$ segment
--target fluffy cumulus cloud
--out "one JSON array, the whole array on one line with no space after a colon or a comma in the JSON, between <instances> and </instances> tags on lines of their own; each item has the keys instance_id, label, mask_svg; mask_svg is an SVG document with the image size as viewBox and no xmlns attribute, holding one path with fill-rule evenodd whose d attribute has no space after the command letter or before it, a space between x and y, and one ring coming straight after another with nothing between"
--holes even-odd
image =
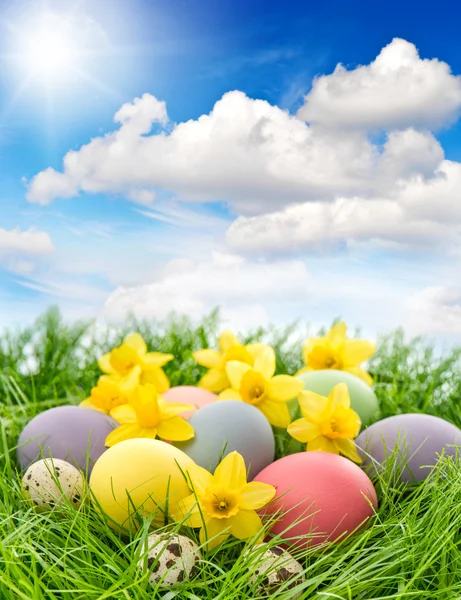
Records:
<instances>
[{"instance_id":1,"label":"fluffy cumulus cloud","mask_svg":"<svg viewBox=\"0 0 461 600\"><path fill-rule=\"evenodd\" d=\"M451 123L459 116L461 108L461 77L452 75L449 65L436 59L421 59L415 46L405 40L396 38L382 50L375 60L368 65L349 70L339 63L332 75L324 75L317 78L298 113L299 117L311 123L321 124L328 127L343 127L347 129L378 130L400 129L410 127L433 129Z\"/></svg>"},{"instance_id":2,"label":"fluffy cumulus cloud","mask_svg":"<svg viewBox=\"0 0 461 600\"><path fill-rule=\"evenodd\" d=\"M407 329L414 334L448 334L452 336L459 336L461 333L461 288L442 285L428 287L412 295L406 303L407 315Z\"/></svg>"},{"instance_id":3,"label":"fluffy cumulus cloud","mask_svg":"<svg viewBox=\"0 0 461 600\"><path fill-rule=\"evenodd\" d=\"M134 311L139 318L148 317L163 318L172 312L189 315L194 318L200 318L220 304L223 321L242 328L266 324L280 316L280 309L283 313L291 303L298 302L301 306L308 292L309 277L304 263L295 260L266 263L251 261L236 255L214 252L210 259L195 260L189 259L176 259L157 271L150 284L128 287L119 287L108 298L104 307L104 314L110 319L124 318L129 311Z\"/></svg>"},{"instance_id":4,"label":"fluffy cumulus cloud","mask_svg":"<svg viewBox=\"0 0 461 600\"><path fill-rule=\"evenodd\" d=\"M22 230L18 227L11 230L0 229L0 256L4 256L12 254L45 255L50 253L54 250L54 246L50 238L48 233L32 228L26 230Z\"/></svg>"}]
</instances>

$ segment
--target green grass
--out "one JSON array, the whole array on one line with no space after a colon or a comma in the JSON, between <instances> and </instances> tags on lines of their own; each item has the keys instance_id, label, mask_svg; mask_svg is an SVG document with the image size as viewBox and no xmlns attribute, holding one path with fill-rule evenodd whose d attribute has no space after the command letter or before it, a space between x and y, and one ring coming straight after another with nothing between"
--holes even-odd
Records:
<instances>
[{"instance_id":1,"label":"green grass","mask_svg":"<svg viewBox=\"0 0 461 600\"><path fill-rule=\"evenodd\" d=\"M140 543L146 539L148 522L132 539L121 538L113 532L87 507L78 512L68 508L63 515L35 514L22 499L14 449L22 427L35 415L52 406L77 402L86 397L98 377L97 358L134 330L140 331L151 349L174 354L175 358L165 369L172 385L195 384L204 371L192 359L193 350L215 345L219 326L216 312L198 325L183 318L161 323L138 323L133 319L115 332L102 331L87 323L66 325L56 310L51 310L32 327L4 334L0 340L0 600L60 599L157 599L224 600L293 597L290 592L262 596L248 585L251 570L247 560L241 557L242 543L231 541L216 552L207 554L199 577L170 591L153 589L137 567ZM306 582L301 586L303 599L373 600L386 599L461 600L461 464L442 460L433 475L422 484L412 488L395 487L386 472L375 482L380 503L377 515L365 530L335 546L306 552L299 558L305 568ZM402 332L398 331L381 341L369 368L375 378L382 417L407 412L423 412L440 416L461 427L461 390L460 349L451 350L441 357L424 340L416 339L406 344ZM300 346L287 343L293 330L307 333L307 329L295 325L283 331L259 329L245 341L264 340L274 345L277 356L277 372L293 373L302 366ZM34 374L24 374L23 363L31 353L37 359ZM277 449L279 455L297 448L279 435Z\"/></svg>"}]
</instances>

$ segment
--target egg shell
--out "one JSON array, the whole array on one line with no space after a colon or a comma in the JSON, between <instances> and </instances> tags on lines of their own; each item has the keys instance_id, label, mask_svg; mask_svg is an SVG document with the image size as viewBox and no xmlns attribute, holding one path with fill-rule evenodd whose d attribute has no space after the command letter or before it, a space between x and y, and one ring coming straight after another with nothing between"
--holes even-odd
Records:
<instances>
[{"instance_id":1,"label":"egg shell","mask_svg":"<svg viewBox=\"0 0 461 600\"><path fill-rule=\"evenodd\" d=\"M60 406L44 411L32 419L25 427L18 440L17 458L22 469L28 468L30 464L43 457L59 458L68 462L89 475L95 462L106 451L105 439L114 428L118 426L117 422L105 414L95 410L78 406Z\"/></svg>"},{"instance_id":2,"label":"egg shell","mask_svg":"<svg viewBox=\"0 0 461 600\"><path fill-rule=\"evenodd\" d=\"M250 575L249 582L252 587L257 583L256 592L259 594L267 593L271 594L280 590L279 594L289 593L290 600L296 600L302 596L303 591L295 592L290 591L305 580L304 570L302 566L290 553L279 546L270 546L269 544L263 543L248 549L243 554L249 556ZM279 589L283 586L283 591Z\"/></svg>"},{"instance_id":3,"label":"egg shell","mask_svg":"<svg viewBox=\"0 0 461 600\"><path fill-rule=\"evenodd\" d=\"M264 415L255 407L240 401L222 400L206 406L195 413L190 417L189 422L194 428L195 438L185 442L175 442L176 446L182 450L198 464L211 472L215 470L222 458L233 451L239 452L243 457L251 479L260 471L274 460L275 442L272 428Z\"/></svg>"},{"instance_id":4,"label":"egg shell","mask_svg":"<svg viewBox=\"0 0 461 600\"><path fill-rule=\"evenodd\" d=\"M90 487L97 510L101 509L108 518L109 525L118 530L137 530L142 523L135 512L138 511L140 516L153 517L155 524L163 526L168 502L168 515L173 514L177 509L178 503L191 493L186 483L183 472L194 463L188 456L175 447L162 441L142 438L135 438L118 443L106 451L95 464L90 479Z\"/></svg>"},{"instance_id":5,"label":"egg shell","mask_svg":"<svg viewBox=\"0 0 461 600\"><path fill-rule=\"evenodd\" d=\"M187 537L182 535L168 535L164 533L160 534L154 533L148 536L147 545L147 554L144 548L141 548L147 560L143 556L138 563L139 568L143 571L146 567L150 572L149 581L153 586L168 587L172 586L193 578L197 575L201 558L201 554L197 545L194 541Z\"/></svg>"},{"instance_id":6,"label":"egg shell","mask_svg":"<svg viewBox=\"0 0 461 600\"><path fill-rule=\"evenodd\" d=\"M197 410L216 401L217 399L217 395L205 389L193 386L177 386L171 388L162 395L169 402L190 404L195 406ZM187 419L196 411L187 411L179 415Z\"/></svg>"},{"instance_id":7,"label":"egg shell","mask_svg":"<svg viewBox=\"0 0 461 600\"><path fill-rule=\"evenodd\" d=\"M82 475L74 466L63 460L54 459L45 459L35 462L29 467L24 475L22 483L23 494L25 499L33 501L36 511L49 510L64 505L68 500L76 509L81 505L84 491L84 480Z\"/></svg>"},{"instance_id":8,"label":"egg shell","mask_svg":"<svg viewBox=\"0 0 461 600\"><path fill-rule=\"evenodd\" d=\"M274 501L264 508L264 513L269 514L281 511L282 515L274 524L271 531L285 539L299 537L296 541L290 542L300 547L312 547L327 541L332 542L345 535L351 533L373 515L373 507L377 507L377 497L373 484L366 474L353 462L337 455L323 452L303 452L281 458L259 473L254 480L275 486L277 491Z\"/></svg>"},{"instance_id":9,"label":"egg shell","mask_svg":"<svg viewBox=\"0 0 461 600\"><path fill-rule=\"evenodd\" d=\"M347 384L351 402L351 407L359 416L363 425L369 424L375 420L379 407L378 400L372 388L356 376L344 371L334 370L316 370L299 375L299 378L303 381L305 389L327 397L336 384L343 383ZM296 406L296 402L291 401L291 407Z\"/></svg>"},{"instance_id":10,"label":"egg shell","mask_svg":"<svg viewBox=\"0 0 461 600\"><path fill-rule=\"evenodd\" d=\"M394 473L403 482L410 483L424 480L429 474L432 466L436 464L438 457L443 451L446 456L455 456L457 446L461 447L461 430L454 425L438 417L424 414L404 414L389 417L375 423L363 431L355 440L360 454L364 459L363 467L370 469L370 473L376 473L385 468L389 460L392 465Z\"/></svg>"}]
</instances>

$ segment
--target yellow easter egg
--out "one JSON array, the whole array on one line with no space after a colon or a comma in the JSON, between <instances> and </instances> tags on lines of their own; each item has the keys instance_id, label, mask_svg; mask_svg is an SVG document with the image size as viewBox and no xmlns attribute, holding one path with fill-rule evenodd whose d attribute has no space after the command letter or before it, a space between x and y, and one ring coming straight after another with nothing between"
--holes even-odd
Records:
<instances>
[{"instance_id":1,"label":"yellow easter egg","mask_svg":"<svg viewBox=\"0 0 461 600\"><path fill-rule=\"evenodd\" d=\"M162 526L175 511L179 502L189 495L190 491L185 481L183 472L195 462L179 449L163 441L136 438L121 442L108 449L97 461L93 468L90 480L90 486L93 502L97 510L105 516L110 526L119 531L127 530L134 531L140 527L144 518L152 517L156 525Z\"/></svg>"}]
</instances>

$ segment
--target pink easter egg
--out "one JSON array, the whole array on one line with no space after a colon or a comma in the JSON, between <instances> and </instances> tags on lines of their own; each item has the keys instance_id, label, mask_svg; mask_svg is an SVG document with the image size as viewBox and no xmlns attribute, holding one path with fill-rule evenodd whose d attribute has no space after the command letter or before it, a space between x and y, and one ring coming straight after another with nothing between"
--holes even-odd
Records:
<instances>
[{"instance_id":1,"label":"pink easter egg","mask_svg":"<svg viewBox=\"0 0 461 600\"><path fill-rule=\"evenodd\" d=\"M277 491L274 501L264 509L264 514L271 515L278 511L284 515L276 521L271 530L275 534L280 534L283 539L298 538L289 542L301 547L313 547L325 542L332 542L344 537L363 525L373 515L378 503L375 489L370 479L356 464L345 458L330 453L318 452L303 452L284 457L269 465L258 474L254 480L275 486Z\"/></svg>"},{"instance_id":2,"label":"pink easter egg","mask_svg":"<svg viewBox=\"0 0 461 600\"><path fill-rule=\"evenodd\" d=\"M170 402L194 405L197 410L216 401L217 395L205 389L193 386L177 386L171 388L163 394L163 397ZM180 415L187 419L194 411L186 411Z\"/></svg>"}]
</instances>

